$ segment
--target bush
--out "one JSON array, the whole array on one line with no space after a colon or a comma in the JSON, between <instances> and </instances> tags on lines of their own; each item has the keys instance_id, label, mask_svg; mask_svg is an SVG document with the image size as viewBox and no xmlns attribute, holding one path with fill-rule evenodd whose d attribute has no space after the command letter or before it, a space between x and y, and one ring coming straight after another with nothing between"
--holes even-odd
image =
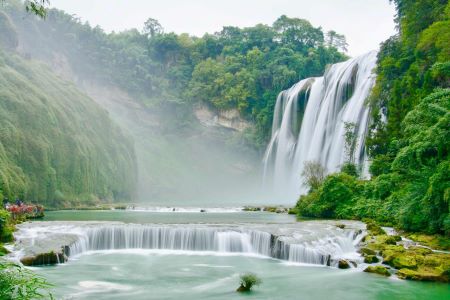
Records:
<instances>
[{"instance_id":1,"label":"bush","mask_svg":"<svg viewBox=\"0 0 450 300\"><path fill-rule=\"evenodd\" d=\"M251 291L252 287L258 285L259 285L263 282L262 281L256 274L250 273L245 273L240 276L240 287L236 290L239 292L246 292Z\"/></svg>"},{"instance_id":2,"label":"bush","mask_svg":"<svg viewBox=\"0 0 450 300\"><path fill-rule=\"evenodd\" d=\"M11 223L11 216L9 212L3 209L0 209L0 242L9 242L13 240L13 233L12 235L13 230L13 226Z\"/></svg>"}]
</instances>

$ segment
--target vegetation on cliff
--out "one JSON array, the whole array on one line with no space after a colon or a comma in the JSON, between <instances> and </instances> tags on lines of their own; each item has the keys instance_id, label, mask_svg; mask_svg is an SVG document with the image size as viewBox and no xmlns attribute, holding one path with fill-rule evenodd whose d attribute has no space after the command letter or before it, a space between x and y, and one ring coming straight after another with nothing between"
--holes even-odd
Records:
<instances>
[{"instance_id":1,"label":"vegetation on cliff","mask_svg":"<svg viewBox=\"0 0 450 300\"><path fill-rule=\"evenodd\" d=\"M135 175L134 151L131 143L110 120L106 112L98 107L92 100L83 94L73 85L56 76L44 65L25 59L14 53L12 47L0 51L0 200L6 198L12 201L17 197L30 202L37 202L50 206L60 206L70 202L89 201L94 202L98 199L130 199L133 194ZM0 12L1 32L13 37L15 29L6 15Z\"/></svg>"},{"instance_id":2,"label":"vegetation on cliff","mask_svg":"<svg viewBox=\"0 0 450 300\"><path fill-rule=\"evenodd\" d=\"M297 206L300 216L342 218L369 218L410 231L420 231L450 235L449 195L450 191L450 162L449 158L450 122L450 72L449 65L450 25L450 4L446 1L430 0L424 1L396 0L400 33L384 43L378 57L377 82L370 100L374 119L368 144L372 161L370 171L372 175L371 180L361 180L346 171L338 174L330 174L319 187L311 189L309 194L300 198Z\"/></svg>"},{"instance_id":3,"label":"vegetation on cliff","mask_svg":"<svg viewBox=\"0 0 450 300\"><path fill-rule=\"evenodd\" d=\"M237 109L242 117L254 122L256 127L245 136L251 145L261 148L265 146L269 135L274 105L278 92L287 88L302 78L321 75L328 64L344 60L346 56L342 52L346 47L345 37L333 31L325 33L305 20L281 16L271 26L262 24L246 28L227 26L219 32L198 37L185 34L166 33L157 20L149 19L141 31L134 29L118 33L107 34L99 27L92 27L87 23L83 23L75 17L55 9L48 10L45 20L22 16L26 13L17 1L9 0L3 9L12 19L21 37L22 49L34 57L51 60L52 64L68 65L79 80L95 80L115 85L128 92L143 103L153 108L176 110L182 112L176 120L184 125L194 103L202 102L215 109Z\"/></svg>"}]
</instances>

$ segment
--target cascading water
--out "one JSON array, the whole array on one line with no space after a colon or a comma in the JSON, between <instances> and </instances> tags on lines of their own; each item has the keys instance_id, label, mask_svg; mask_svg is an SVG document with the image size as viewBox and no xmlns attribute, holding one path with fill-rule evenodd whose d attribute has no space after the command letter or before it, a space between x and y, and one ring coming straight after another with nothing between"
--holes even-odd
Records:
<instances>
[{"instance_id":1,"label":"cascading water","mask_svg":"<svg viewBox=\"0 0 450 300\"><path fill-rule=\"evenodd\" d=\"M20 249L16 252L20 257L34 256L38 253L60 253L61 257L78 255L92 251L139 249L146 249L158 251L192 252L219 255L245 255L269 257L300 263L327 265L335 265L338 259L356 253L356 246L364 235L358 222L353 229L343 230L336 227L336 225L324 222L307 222L282 227L269 225L255 226L220 226L206 225L186 226L174 225L168 226L106 223L95 223L63 225L54 225L49 222L44 222L33 226L22 225L16 236Z\"/></svg>"},{"instance_id":2,"label":"cascading water","mask_svg":"<svg viewBox=\"0 0 450 300\"><path fill-rule=\"evenodd\" d=\"M353 130L357 142L352 159L360 166L363 178L368 176L367 156L365 149L365 140L369 119L369 108L364 104L375 82L375 75L372 71L376 65L376 58L377 52L373 51L366 54L332 66L328 69L323 77L310 78L302 80L289 89L280 93L277 99L273 117L272 136L264 157L264 184L272 190L274 196L291 201L295 201L299 195L306 192L306 187L302 184L301 177L305 162L319 162L330 173L338 170L346 160L345 146L345 123L351 123L355 125Z\"/></svg>"}]
</instances>

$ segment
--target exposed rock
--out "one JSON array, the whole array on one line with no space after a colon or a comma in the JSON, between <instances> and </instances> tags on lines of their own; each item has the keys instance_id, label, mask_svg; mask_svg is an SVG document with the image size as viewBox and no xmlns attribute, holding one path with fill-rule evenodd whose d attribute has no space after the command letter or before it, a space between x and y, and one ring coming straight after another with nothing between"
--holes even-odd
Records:
<instances>
[{"instance_id":1,"label":"exposed rock","mask_svg":"<svg viewBox=\"0 0 450 300\"><path fill-rule=\"evenodd\" d=\"M346 269L350 268L350 264L347 260L343 259L339 260L338 264L338 268L341 269Z\"/></svg>"},{"instance_id":2,"label":"exposed rock","mask_svg":"<svg viewBox=\"0 0 450 300\"><path fill-rule=\"evenodd\" d=\"M205 105L199 105L194 108L194 114L201 124L207 127L212 127L217 126L235 130L241 132L248 128L252 126L249 122L241 118L239 112L235 109L214 111Z\"/></svg>"},{"instance_id":3,"label":"exposed rock","mask_svg":"<svg viewBox=\"0 0 450 300\"><path fill-rule=\"evenodd\" d=\"M345 224L337 224L336 227L343 229L345 228Z\"/></svg>"},{"instance_id":4,"label":"exposed rock","mask_svg":"<svg viewBox=\"0 0 450 300\"><path fill-rule=\"evenodd\" d=\"M364 271L364 272L373 273L385 276L391 276L390 272L388 271L386 267L382 266L368 266Z\"/></svg>"},{"instance_id":5,"label":"exposed rock","mask_svg":"<svg viewBox=\"0 0 450 300\"><path fill-rule=\"evenodd\" d=\"M28 266L54 265L59 263L63 263L67 261L67 257L64 253L60 252L61 253L56 253L52 251L52 252L45 253L41 253L35 256L30 256L22 257L20 261L23 265Z\"/></svg>"}]
</instances>

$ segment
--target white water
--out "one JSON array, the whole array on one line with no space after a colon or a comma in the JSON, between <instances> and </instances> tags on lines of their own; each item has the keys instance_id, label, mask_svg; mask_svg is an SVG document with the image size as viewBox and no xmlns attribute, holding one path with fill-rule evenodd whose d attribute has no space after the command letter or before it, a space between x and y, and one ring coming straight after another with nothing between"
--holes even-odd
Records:
<instances>
[{"instance_id":1,"label":"white water","mask_svg":"<svg viewBox=\"0 0 450 300\"><path fill-rule=\"evenodd\" d=\"M94 251L101 251L142 249L160 251L164 253L184 251L190 253L221 255L242 255L259 256L280 259L298 263L322 265L335 265L340 258L351 258L358 261L359 256L356 252L356 247L364 233L360 229L360 223L354 223L356 227L344 230L337 228L334 224L325 222L307 222L281 228L277 225L235 226L199 225L192 226L170 225L146 225L111 223L83 223L63 224L55 222L45 222L31 225L27 224L21 226L16 238L21 249L16 249L20 256L26 256L28 246L33 253L40 252L58 251L63 248L66 255L71 257Z\"/></svg>"},{"instance_id":2,"label":"white water","mask_svg":"<svg viewBox=\"0 0 450 300\"><path fill-rule=\"evenodd\" d=\"M274 112L271 140L267 148L264 159L264 174L265 186L270 186L275 197L293 202L297 199L299 195L306 192L301 176L305 162L312 161L318 162L325 167L328 173L337 171L346 160L344 148L345 122L356 123L355 132L358 141L353 159L361 168L363 177L368 176L368 166L365 148L365 140L369 119L369 108L364 104L375 82L375 75L373 71L376 64L376 51L333 65L328 69L323 77L303 79L289 89L282 92L278 96Z\"/></svg>"}]
</instances>

